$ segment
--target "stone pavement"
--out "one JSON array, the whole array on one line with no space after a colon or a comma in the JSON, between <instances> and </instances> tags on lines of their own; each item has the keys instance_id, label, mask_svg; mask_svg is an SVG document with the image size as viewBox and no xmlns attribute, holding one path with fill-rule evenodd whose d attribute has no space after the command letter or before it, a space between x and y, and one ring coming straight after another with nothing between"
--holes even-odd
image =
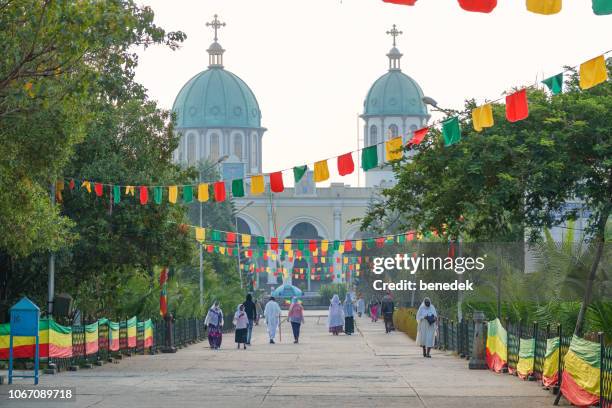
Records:
<instances>
[{"instance_id":1,"label":"stone pavement","mask_svg":"<svg viewBox=\"0 0 612 408\"><path fill-rule=\"evenodd\" d=\"M172 408L195 407L280 407L284 408L301 407L386 407L468 408L493 407L551 407L554 398L537 384L520 381L517 377L467 369L467 361L432 349L432 359L424 359L419 348L404 333L396 332L386 335L382 321L375 324L364 318L357 320L358 331L352 336L332 336L327 333L326 318L321 312L308 312L299 345L293 344L290 326L286 321L282 327L282 341L275 345L267 344L265 326L256 326L253 344L248 350L236 350L232 334L225 335L221 351L210 350L207 343L192 345L173 354L131 357L120 362L90 369L43 376L40 384L44 386L77 387L77 403L26 403L7 400L8 385L0 386L0 407L81 407L112 408L168 407Z\"/></svg>"}]
</instances>

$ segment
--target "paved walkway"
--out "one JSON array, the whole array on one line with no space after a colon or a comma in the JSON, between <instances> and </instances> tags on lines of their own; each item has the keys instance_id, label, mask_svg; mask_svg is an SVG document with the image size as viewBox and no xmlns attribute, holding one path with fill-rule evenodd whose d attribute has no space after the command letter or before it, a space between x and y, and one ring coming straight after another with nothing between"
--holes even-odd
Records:
<instances>
[{"instance_id":1,"label":"paved walkway","mask_svg":"<svg viewBox=\"0 0 612 408\"><path fill-rule=\"evenodd\" d=\"M41 385L77 387L77 403L51 404L6 402L7 386L0 386L0 406L15 407L82 407L113 408L168 407L172 408L195 407L227 408L236 407L309 407L369 407L402 408L423 407L431 408L458 407L466 408L495 407L551 407L554 398L534 383L528 383L507 375L498 375L488 371L467 370L467 360L433 350L431 359L424 359L412 340L401 332L385 335L382 321L375 324L365 319L358 319L358 332L351 336L331 336L326 331L326 318L309 312L300 345L293 344L288 323L282 325L282 343L267 345L265 327L256 326L253 346L247 350L236 350L232 335L225 335L222 350L211 351L205 342L180 350L175 355L136 356L103 367L42 377Z\"/></svg>"}]
</instances>

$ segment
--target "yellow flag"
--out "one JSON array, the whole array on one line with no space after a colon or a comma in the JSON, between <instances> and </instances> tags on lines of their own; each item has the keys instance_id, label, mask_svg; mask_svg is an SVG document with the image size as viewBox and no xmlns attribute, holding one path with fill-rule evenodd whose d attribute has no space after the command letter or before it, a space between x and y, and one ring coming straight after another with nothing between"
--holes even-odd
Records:
<instances>
[{"instance_id":1,"label":"yellow flag","mask_svg":"<svg viewBox=\"0 0 612 408\"><path fill-rule=\"evenodd\" d=\"M344 243L340 243L338 250L338 251L340 254L344 253Z\"/></svg>"},{"instance_id":2,"label":"yellow flag","mask_svg":"<svg viewBox=\"0 0 612 408\"><path fill-rule=\"evenodd\" d=\"M293 254L294 255L292 250L290 249L286 251L288 252L287 253L289 258L293 258Z\"/></svg>"},{"instance_id":3,"label":"yellow flag","mask_svg":"<svg viewBox=\"0 0 612 408\"><path fill-rule=\"evenodd\" d=\"M125 194L134 196L135 194L135 187L133 186L126 186L125 190Z\"/></svg>"},{"instance_id":4,"label":"yellow flag","mask_svg":"<svg viewBox=\"0 0 612 408\"><path fill-rule=\"evenodd\" d=\"M326 261L325 262L325 257L321 257L321 263L325 263Z\"/></svg>"},{"instance_id":5,"label":"yellow flag","mask_svg":"<svg viewBox=\"0 0 612 408\"><path fill-rule=\"evenodd\" d=\"M486 104L476 108L472 110L472 115L473 127L477 132L481 132L484 128L488 128L494 126L494 121L492 109L492 104Z\"/></svg>"},{"instance_id":6,"label":"yellow flag","mask_svg":"<svg viewBox=\"0 0 612 408\"><path fill-rule=\"evenodd\" d=\"M168 190L169 194L169 202L174 204L175 203L177 202L178 191L178 187L175 185L173 186L169 186Z\"/></svg>"},{"instance_id":7,"label":"yellow flag","mask_svg":"<svg viewBox=\"0 0 612 408\"><path fill-rule=\"evenodd\" d=\"M198 185L198 201L201 202L205 202L209 200L209 193L208 184L206 183L202 183Z\"/></svg>"},{"instance_id":8,"label":"yellow flag","mask_svg":"<svg viewBox=\"0 0 612 408\"><path fill-rule=\"evenodd\" d=\"M348 258L346 257L343 258L344 264L348 264Z\"/></svg>"},{"instance_id":9,"label":"yellow flag","mask_svg":"<svg viewBox=\"0 0 612 408\"><path fill-rule=\"evenodd\" d=\"M356 264L356 266L355 264L356 270L360 270L360 264Z\"/></svg>"},{"instance_id":10,"label":"yellow flag","mask_svg":"<svg viewBox=\"0 0 612 408\"><path fill-rule=\"evenodd\" d=\"M399 160L403 157L402 144L402 137L396 137L385 142L386 156L386 161L392 161Z\"/></svg>"},{"instance_id":11,"label":"yellow flag","mask_svg":"<svg viewBox=\"0 0 612 408\"><path fill-rule=\"evenodd\" d=\"M258 175L254 176L251 176L251 194L254 195L258 195L263 193L265 189L264 184L264 176L262 175Z\"/></svg>"},{"instance_id":12,"label":"yellow flag","mask_svg":"<svg viewBox=\"0 0 612 408\"><path fill-rule=\"evenodd\" d=\"M83 187L89 192L87 193L91 193L91 183L89 181L85 181L83 182L81 187Z\"/></svg>"},{"instance_id":13,"label":"yellow flag","mask_svg":"<svg viewBox=\"0 0 612 408\"><path fill-rule=\"evenodd\" d=\"M224 247L219 247L219 251L221 254L225 254L225 252L226 248Z\"/></svg>"},{"instance_id":14,"label":"yellow flag","mask_svg":"<svg viewBox=\"0 0 612 408\"><path fill-rule=\"evenodd\" d=\"M357 240L355 246L357 251L361 251L362 249L362 244L363 244L362 240Z\"/></svg>"},{"instance_id":15,"label":"yellow flag","mask_svg":"<svg viewBox=\"0 0 612 408\"><path fill-rule=\"evenodd\" d=\"M313 251L312 252L312 256L318 256L318 248L317 248Z\"/></svg>"},{"instance_id":16,"label":"yellow flag","mask_svg":"<svg viewBox=\"0 0 612 408\"><path fill-rule=\"evenodd\" d=\"M323 161L319 161L314 164L314 181L317 182L321 182L326 180L329 179L329 172L327 162L327 160L321 160Z\"/></svg>"},{"instance_id":17,"label":"yellow flag","mask_svg":"<svg viewBox=\"0 0 612 408\"><path fill-rule=\"evenodd\" d=\"M322 253L326 253L328 249L328 240L322 240L321 243L321 249Z\"/></svg>"},{"instance_id":18,"label":"yellow flag","mask_svg":"<svg viewBox=\"0 0 612 408\"><path fill-rule=\"evenodd\" d=\"M285 239L284 242L284 250L288 252L291 251L291 239Z\"/></svg>"},{"instance_id":19,"label":"yellow flag","mask_svg":"<svg viewBox=\"0 0 612 408\"><path fill-rule=\"evenodd\" d=\"M271 256L272 260L275 261L276 261L277 257L276 253L273 253Z\"/></svg>"},{"instance_id":20,"label":"yellow flag","mask_svg":"<svg viewBox=\"0 0 612 408\"><path fill-rule=\"evenodd\" d=\"M266 267L266 272L270 273L268 272L270 272L270 267Z\"/></svg>"},{"instance_id":21,"label":"yellow flag","mask_svg":"<svg viewBox=\"0 0 612 408\"><path fill-rule=\"evenodd\" d=\"M205 230L206 229L197 227L195 230L196 231L195 236L196 234L196 240L201 242L205 240Z\"/></svg>"},{"instance_id":22,"label":"yellow flag","mask_svg":"<svg viewBox=\"0 0 612 408\"><path fill-rule=\"evenodd\" d=\"M555 14L560 12L562 7L562 0L527 0L526 5L528 10L534 13L546 15L550 15Z\"/></svg>"},{"instance_id":23,"label":"yellow flag","mask_svg":"<svg viewBox=\"0 0 612 408\"><path fill-rule=\"evenodd\" d=\"M242 246L247 247L249 247L251 243L251 236L247 234L242 234Z\"/></svg>"},{"instance_id":24,"label":"yellow flag","mask_svg":"<svg viewBox=\"0 0 612 408\"><path fill-rule=\"evenodd\" d=\"M603 54L597 57L585 62L580 65L580 85L581 89L588 89L606 81L608 77L606 64Z\"/></svg>"}]
</instances>

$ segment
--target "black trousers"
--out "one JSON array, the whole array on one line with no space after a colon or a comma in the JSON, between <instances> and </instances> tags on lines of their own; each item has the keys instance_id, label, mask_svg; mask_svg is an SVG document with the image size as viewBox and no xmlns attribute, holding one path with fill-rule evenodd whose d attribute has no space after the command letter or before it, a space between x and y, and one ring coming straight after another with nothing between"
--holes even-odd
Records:
<instances>
[{"instance_id":1,"label":"black trousers","mask_svg":"<svg viewBox=\"0 0 612 408\"><path fill-rule=\"evenodd\" d=\"M295 339L297 340L299 338L300 332L301 323L293 322L291 322L292 329L294 338Z\"/></svg>"}]
</instances>

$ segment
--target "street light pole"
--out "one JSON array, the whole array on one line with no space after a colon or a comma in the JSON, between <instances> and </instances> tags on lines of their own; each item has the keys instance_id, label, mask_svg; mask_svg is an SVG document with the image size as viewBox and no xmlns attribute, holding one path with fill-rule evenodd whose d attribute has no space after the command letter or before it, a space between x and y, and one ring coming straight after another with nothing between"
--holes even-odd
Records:
<instances>
[{"instance_id":1,"label":"street light pole","mask_svg":"<svg viewBox=\"0 0 612 408\"><path fill-rule=\"evenodd\" d=\"M203 262L203 243L199 243L199 290L200 294L199 299L200 306L203 307L204 305L204 285ZM228 158L228 156L224 155L217 160L214 164L204 169L199 171L199 175L198 179L200 184L203 182L202 175L204 173L218 165ZM199 200L199 227L202 228L203 226L203 202Z\"/></svg>"},{"instance_id":2,"label":"street light pole","mask_svg":"<svg viewBox=\"0 0 612 408\"><path fill-rule=\"evenodd\" d=\"M53 312L54 297L55 275L55 253L51 252L49 256L48 263L48 291L47 314L51 317ZM56 201L56 185L53 181L51 184L50 192L51 208L55 207Z\"/></svg>"},{"instance_id":3,"label":"street light pole","mask_svg":"<svg viewBox=\"0 0 612 408\"><path fill-rule=\"evenodd\" d=\"M240 280L240 285L242 290L244 288L242 275L241 268L241 264L240 243L240 239L237 238L237 253L238 251L237 257L238 265L237 263L238 268L238 272ZM238 219L237 215L244 210L254 204L254 201L251 201L245 205L238 210L234 213L235 221L235 228L237 235L238 233Z\"/></svg>"}]
</instances>

